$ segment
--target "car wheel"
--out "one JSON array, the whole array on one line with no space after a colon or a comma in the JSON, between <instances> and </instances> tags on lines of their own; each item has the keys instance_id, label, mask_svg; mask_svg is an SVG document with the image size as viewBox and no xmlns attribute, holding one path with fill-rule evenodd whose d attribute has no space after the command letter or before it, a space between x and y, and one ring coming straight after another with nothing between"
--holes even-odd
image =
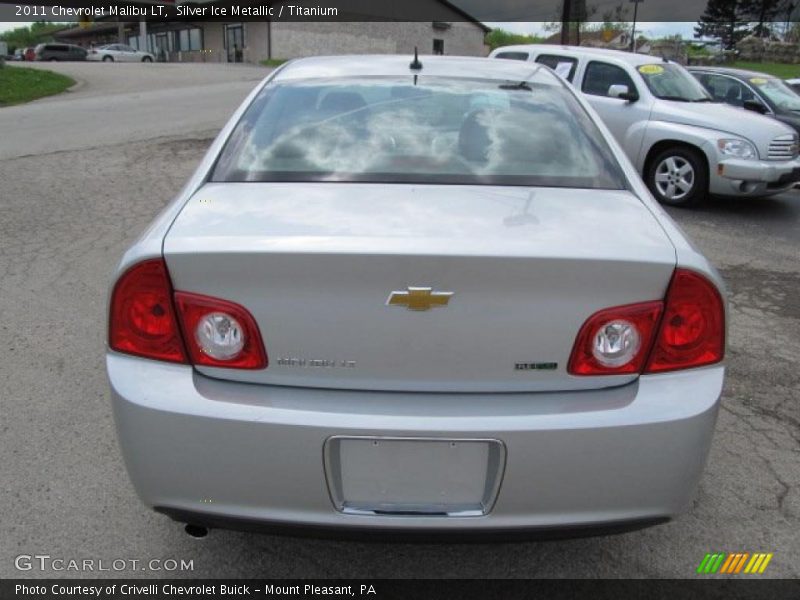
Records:
<instances>
[{"instance_id":1,"label":"car wheel","mask_svg":"<svg viewBox=\"0 0 800 600\"><path fill-rule=\"evenodd\" d=\"M107 55L102 58L103 62L112 62L114 61L113 57Z\"/></svg>"},{"instance_id":2,"label":"car wheel","mask_svg":"<svg viewBox=\"0 0 800 600\"><path fill-rule=\"evenodd\" d=\"M146 56L142 58L142 62L152 62L152 58L148 56Z\"/></svg>"},{"instance_id":3,"label":"car wheel","mask_svg":"<svg viewBox=\"0 0 800 600\"><path fill-rule=\"evenodd\" d=\"M658 201L668 205L686 207L694 206L704 199L708 188L708 173L706 165L699 151L686 147L676 146L662 151L650 161L645 177L646 184Z\"/></svg>"},{"instance_id":4,"label":"car wheel","mask_svg":"<svg viewBox=\"0 0 800 600\"><path fill-rule=\"evenodd\" d=\"M55 62L58 60L54 57L52 57L47 60L50 62Z\"/></svg>"}]
</instances>

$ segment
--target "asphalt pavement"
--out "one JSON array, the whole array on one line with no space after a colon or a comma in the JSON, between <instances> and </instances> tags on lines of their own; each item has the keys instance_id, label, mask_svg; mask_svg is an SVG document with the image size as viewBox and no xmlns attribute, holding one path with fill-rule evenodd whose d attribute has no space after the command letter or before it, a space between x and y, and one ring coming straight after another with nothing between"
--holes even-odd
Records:
<instances>
[{"instance_id":1,"label":"asphalt pavement","mask_svg":"<svg viewBox=\"0 0 800 600\"><path fill-rule=\"evenodd\" d=\"M180 188L229 114L268 71L259 68L223 65L113 64L47 64L82 81L75 91L22 106L0 109L0 479L0 577L184 576L203 577L472 577L695 577L696 567L707 552L771 552L775 555L763 578L800 576L800 304L800 191L760 200L714 199L698 210L669 210L722 273L730 293L729 373L709 463L690 510L670 523L624 535L562 541L477 544L398 544L331 541L216 531L200 541L187 536L179 525L143 507L129 482L116 443L103 366L106 296L112 272L124 249ZM54 570L50 567L18 571L14 560L21 555L49 555L51 559L94 560L95 571ZM191 561L193 570L172 571L147 565L150 560ZM125 561L121 571L111 568L115 559ZM100 561L111 570L99 572Z\"/></svg>"}]
</instances>

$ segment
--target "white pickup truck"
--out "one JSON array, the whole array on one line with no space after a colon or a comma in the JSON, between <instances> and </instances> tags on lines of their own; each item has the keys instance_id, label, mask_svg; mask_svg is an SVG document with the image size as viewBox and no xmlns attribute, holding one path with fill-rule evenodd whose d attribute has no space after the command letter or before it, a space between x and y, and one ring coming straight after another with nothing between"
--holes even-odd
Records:
<instances>
[{"instance_id":1,"label":"white pickup truck","mask_svg":"<svg viewBox=\"0 0 800 600\"><path fill-rule=\"evenodd\" d=\"M647 55L592 48L548 45L520 45L497 48L489 56L494 58L530 61L549 66L579 90L600 116L632 161L655 197L664 204L690 206L702 200L708 193L726 196L767 196L790 189L800 178L798 135L794 130L777 121L715 102L700 84L678 63Z\"/></svg>"}]
</instances>

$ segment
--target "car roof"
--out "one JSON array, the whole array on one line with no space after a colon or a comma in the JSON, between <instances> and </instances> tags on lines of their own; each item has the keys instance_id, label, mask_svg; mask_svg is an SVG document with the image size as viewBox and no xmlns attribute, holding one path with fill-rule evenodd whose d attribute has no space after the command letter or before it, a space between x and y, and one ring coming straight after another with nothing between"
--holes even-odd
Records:
<instances>
[{"instance_id":1,"label":"car roof","mask_svg":"<svg viewBox=\"0 0 800 600\"><path fill-rule=\"evenodd\" d=\"M567 55L574 55L597 56L616 59L623 62L636 66L663 61L662 57L638 53L633 53L625 51L581 46L558 45L546 44L527 44L525 45L516 45L500 47L494 50L493 55L499 52L516 51L522 51L542 53L557 53L561 52Z\"/></svg>"},{"instance_id":2,"label":"car roof","mask_svg":"<svg viewBox=\"0 0 800 600\"><path fill-rule=\"evenodd\" d=\"M499 61L495 59L466 57L420 56L419 60L422 64L422 70L413 70L409 68L413 57L410 53L402 55L361 55L327 56L296 59L285 64L276 74L274 80L279 81L310 78L392 76L414 75L496 80L503 81L532 81L554 85L563 85L559 78L549 68L520 61Z\"/></svg>"},{"instance_id":3,"label":"car roof","mask_svg":"<svg viewBox=\"0 0 800 600\"><path fill-rule=\"evenodd\" d=\"M687 68L693 72L707 72L728 75L742 79L758 78L773 79L780 79L773 75L761 72L749 70L732 68L708 66L693 66Z\"/></svg>"}]
</instances>

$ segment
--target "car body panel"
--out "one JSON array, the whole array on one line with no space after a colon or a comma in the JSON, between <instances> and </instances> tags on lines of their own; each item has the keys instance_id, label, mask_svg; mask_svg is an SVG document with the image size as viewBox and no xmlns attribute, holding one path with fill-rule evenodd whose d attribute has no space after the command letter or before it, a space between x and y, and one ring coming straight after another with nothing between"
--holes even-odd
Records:
<instances>
[{"instance_id":1,"label":"car body panel","mask_svg":"<svg viewBox=\"0 0 800 600\"><path fill-rule=\"evenodd\" d=\"M675 266L675 249L653 215L629 191L477 186L393 185L330 183L211 183L201 188L178 216L165 239L164 253L175 289L227 299L248 307L261 328L272 366L262 371L201 368L214 376L252 382L321 387L431 391L493 391L582 388L615 385L629 381L631 377L570 377L565 370L576 334L584 320L599 309L663 298ZM386 304L390 292L425 285L454 294L449 305L420 315ZM353 368L300 368L296 361L323 359L355 362ZM515 371L516 363L558 363L552 371Z\"/></svg>"},{"instance_id":2,"label":"car body panel","mask_svg":"<svg viewBox=\"0 0 800 600\"><path fill-rule=\"evenodd\" d=\"M148 506L267 521L357 529L404 528L490 531L494 529L571 526L676 515L686 508L705 465L723 381L724 367L644 377L626 386L596 391L548 394L407 394L319 390L222 382L198 374L187 366L166 364L110 353L107 358L115 420L125 463L140 499ZM332 435L500 439L507 447L507 462L497 500L490 514L478 517L348 515L333 509L321 453L324 444Z\"/></svg>"}]
</instances>

